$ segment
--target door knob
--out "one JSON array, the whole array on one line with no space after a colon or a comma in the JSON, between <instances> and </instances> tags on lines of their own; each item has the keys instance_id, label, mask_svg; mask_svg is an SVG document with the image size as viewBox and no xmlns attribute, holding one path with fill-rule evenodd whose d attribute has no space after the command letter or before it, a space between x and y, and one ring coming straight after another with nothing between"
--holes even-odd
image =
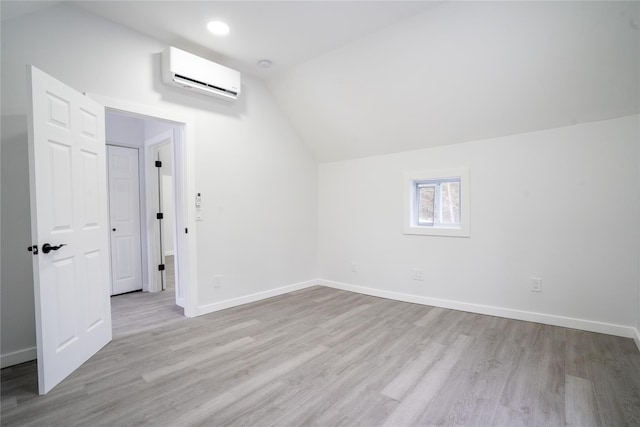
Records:
<instances>
[{"instance_id":1,"label":"door knob","mask_svg":"<svg viewBox=\"0 0 640 427\"><path fill-rule=\"evenodd\" d=\"M42 252L46 254L50 252L51 251L55 251L66 245L67 244L61 244L57 246L53 246L48 243L44 243L42 247Z\"/></svg>"}]
</instances>

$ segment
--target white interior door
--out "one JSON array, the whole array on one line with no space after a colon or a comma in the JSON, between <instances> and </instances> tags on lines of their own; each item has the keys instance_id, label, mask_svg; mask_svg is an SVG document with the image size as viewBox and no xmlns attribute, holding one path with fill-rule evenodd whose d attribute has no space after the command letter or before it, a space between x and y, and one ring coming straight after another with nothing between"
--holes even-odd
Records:
<instances>
[{"instance_id":1,"label":"white interior door","mask_svg":"<svg viewBox=\"0 0 640 427\"><path fill-rule=\"evenodd\" d=\"M161 187L162 195L163 229L163 247L165 256L173 256L175 252L174 245L174 210L173 183L173 176L161 174L162 183Z\"/></svg>"},{"instance_id":2,"label":"white interior door","mask_svg":"<svg viewBox=\"0 0 640 427\"><path fill-rule=\"evenodd\" d=\"M34 67L30 67L29 151L30 163L30 184L34 281L39 393L45 394L110 341L112 336L109 290L110 283L105 148L104 107Z\"/></svg>"},{"instance_id":3,"label":"white interior door","mask_svg":"<svg viewBox=\"0 0 640 427\"><path fill-rule=\"evenodd\" d=\"M109 205L111 253L111 270L112 276L111 293L114 295L142 289L142 267L141 244L139 176L138 149L113 146L107 146L109 194Z\"/></svg>"}]
</instances>

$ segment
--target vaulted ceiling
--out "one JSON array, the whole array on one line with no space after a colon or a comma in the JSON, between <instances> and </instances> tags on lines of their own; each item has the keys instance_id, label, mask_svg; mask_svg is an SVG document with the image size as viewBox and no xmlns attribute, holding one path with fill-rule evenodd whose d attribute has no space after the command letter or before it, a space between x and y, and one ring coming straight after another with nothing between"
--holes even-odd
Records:
<instances>
[{"instance_id":1,"label":"vaulted ceiling","mask_svg":"<svg viewBox=\"0 0 640 427\"><path fill-rule=\"evenodd\" d=\"M261 78L268 78L361 37L435 6L437 2L395 1L70 1L69 3L163 41L170 45L204 56L228 66ZM225 21L232 29L225 37L216 37L207 30L206 23L212 20ZM273 62L273 67L267 70L259 68L258 61L266 58Z\"/></svg>"},{"instance_id":2,"label":"vaulted ceiling","mask_svg":"<svg viewBox=\"0 0 640 427\"><path fill-rule=\"evenodd\" d=\"M640 66L639 2L447 2L306 62L271 80L269 86L305 142L321 162L390 153L522 133L635 114L640 111Z\"/></svg>"},{"instance_id":3,"label":"vaulted ceiling","mask_svg":"<svg viewBox=\"0 0 640 427\"><path fill-rule=\"evenodd\" d=\"M320 161L339 160L502 136L640 113L640 67L639 2L585 2L329 1L71 1L66 3L151 36L166 43L206 57L264 80L301 138ZM60 2L2 2L3 19ZM207 32L205 24L212 19L226 20L232 32L222 39ZM260 69L256 63L265 58L273 62L271 69Z\"/></svg>"}]
</instances>

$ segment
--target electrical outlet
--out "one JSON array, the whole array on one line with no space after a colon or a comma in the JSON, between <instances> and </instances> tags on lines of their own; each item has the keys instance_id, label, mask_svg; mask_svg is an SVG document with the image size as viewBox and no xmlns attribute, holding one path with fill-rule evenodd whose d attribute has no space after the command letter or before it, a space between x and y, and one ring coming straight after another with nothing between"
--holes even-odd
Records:
<instances>
[{"instance_id":1,"label":"electrical outlet","mask_svg":"<svg viewBox=\"0 0 640 427\"><path fill-rule=\"evenodd\" d=\"M359 272L358 271L358 266L355 262L351 262L351 271L355 273Z\"/></svg>"},{"instance_id":2,"label":"electrical outlet","mask_svg":"<svg viewBox=\"0 0 640 427\"><path fill-rule=\"evenodd\" d=\"M423 281L424 281L424 270L415 268L412 271L412 280Z\"/></svg>"},{"instance_id":3,"label":"electrical outlet","mask_svg":"<svg viewBox=\"0 0 640 427\"><path fill-rule=\"evenodd\" d=\"M542 290L542 279L540 278L531 278L531 291L534 292L541 292Z\"/></svg>"},{"instance_id":4,"label":"electrical outlet","mask_svg":"<svg viewBox=\"0 0 640 427\"><path fill-rule=\"evenodd\" d=\"M214 288L218 288L222 286L222 277L221 275L217 275L215 276L214 277Z\"/></svg>"}]
</instances>

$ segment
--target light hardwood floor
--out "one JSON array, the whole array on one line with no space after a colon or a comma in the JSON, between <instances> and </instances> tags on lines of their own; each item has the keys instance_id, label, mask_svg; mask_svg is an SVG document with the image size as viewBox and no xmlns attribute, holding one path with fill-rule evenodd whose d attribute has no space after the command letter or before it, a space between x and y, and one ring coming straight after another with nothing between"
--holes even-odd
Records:
<instances>
[{"instance_id":1,"label":"light hardwood floor","mask_svg":"<svg viewBox=\"0 0 640 427\"><path fill-rule=\"evenodd\" d=\"M114 340L46 396L36 396L36 363L28 363L2 370L2 425L117 426L140 425L167 426L412 426L416 425L537 426L640 426L640 354L630 339L381 299L322 287L316 287L192 319L185 319L173 304L173 292L125 295L113 298Z\"/></svg>"},{"instance_id":2,"label":"light hardwood floor","mask_svg":"<svg viewBox=\"0 0 640 427\"><path fill-rule=\"evenodd\" d=\"M164 277L165 285L165 289L175 289L175 259L174 255L166 255L165 258L165 279Z\"/></svg>"}]
</instances>

